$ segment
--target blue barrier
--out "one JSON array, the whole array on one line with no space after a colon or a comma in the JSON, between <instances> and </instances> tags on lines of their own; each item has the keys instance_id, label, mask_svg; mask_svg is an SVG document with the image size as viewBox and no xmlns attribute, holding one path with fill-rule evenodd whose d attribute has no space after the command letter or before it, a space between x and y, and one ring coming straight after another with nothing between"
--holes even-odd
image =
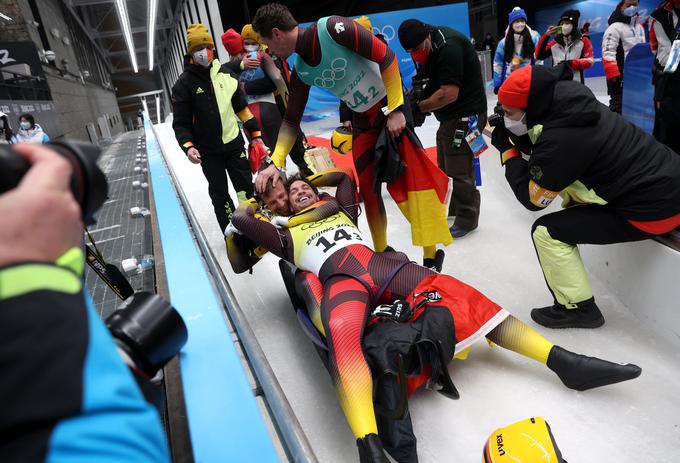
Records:
<instances>
[{"instance_id":1,"label":"blue barrier","mask_svg":"<svg viewBox=\"0 0 680 463\"><path fill-rule=\"evenodd\" d=\"M180 353L180 361L187 416L195 462L239 461L279 462L273 443L245 374L241 360L224 317L222 308L190 230L169 176L149 120L145 117L146 146L165 264L171 302L177 309L186 323L189 335L187 343Z\"/></svg>"},{"instance_id":2,"label":"blue barrier","mask_svg":"<svg viewBox=\"0 0 680 463\"><path fill-rule=\"evenodd\" d=\"M653 130L655 117L654 96L654 88L652 84L652 71L655 58L650 49L648 43L637 45L631 49L625 61L624 72L623 104L622 115L629 121L651 134Z\"/></svg>"}]
</instances>

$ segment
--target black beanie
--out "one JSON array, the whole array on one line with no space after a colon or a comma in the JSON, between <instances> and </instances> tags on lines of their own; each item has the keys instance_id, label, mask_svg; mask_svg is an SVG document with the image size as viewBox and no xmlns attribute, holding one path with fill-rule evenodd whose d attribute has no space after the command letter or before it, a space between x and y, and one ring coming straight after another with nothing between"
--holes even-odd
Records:
<instances>
[{"instance_id":1,"label":"black beanie","mask_svg":"<svg viewBox=\"0 0 680 463\"><path fill-rule=\"evenodd\" d=\"M415 48L423 42L431 31L431 26L428 25L416 19L408 19L401 23L399 27L398 34L399 40L401 45L405 50L409 50Z\"/></svg>"},{"instance_id":2,"label":"black beanie","mask_svg":"<svg viewBox=\"0 0 680 463\"><path fill-rule=\"evenodd\" d=\"M564 12L560 17L560 19L558 23L564 20L571 22L576 29L578 26L579 21L580 17L580 11L576 9L569 9Z\"/></svg>"}]
</instances>

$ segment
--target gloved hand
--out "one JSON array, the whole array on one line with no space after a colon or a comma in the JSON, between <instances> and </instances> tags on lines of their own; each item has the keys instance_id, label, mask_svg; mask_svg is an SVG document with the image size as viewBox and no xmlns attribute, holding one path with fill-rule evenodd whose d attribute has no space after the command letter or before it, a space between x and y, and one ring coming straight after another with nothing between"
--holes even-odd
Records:
<instances>
[{"instance_id":1,"label":"gloved hand","mask_svg":"<svg viewBox=\"0 0 680 463\"><path fill-rule=\"evenodd\" d=\"M504 165L506 161L512 157L520 156L516 147L511 143L508 132L504 125L500 124L493 129L491 140L492 145L500 152L501 165Z\"/></svg>"},{"instance_id":2,"label":"gloved hand","mask_svg":"<svg viewBox=\"0 0 680 463\"><path fill-rule=\"evenodd\" d=\"M272 218L271 222L275 227L280 228L288 228L289 220L289 218L284 216L276 216Z\"/></svg>"},{"instance_id":3,"label":"gloved hand","mask_svg":"<svg viewBox=\"0 0 680 463\"><path fill-rule=\"evenodd\" d=\"M498 86L494 86L494 87L493 91L495 95L498 95L499 89L500 87Z\"/></svg>"},{"instance_id":4,"label":"gloved hand","mask_svg":"<svg viewBox=\"0 0 680 463\"><path fill-rule=\"evenodd\" d=\"M608 95L616 95L622 93L622 81L620 76L617 76L617 77L610 79L607 80L607 87Z\"/></svg>"},{"instance_id":5,"label":"gloved hand","mask_svg":"<svg viewBox=\"0 0 680 463\"><path fill-rule=\"evenodd\" d=\"M225 237L229 237L234 234L241 234L241 232L230 222L226 228L225 227L224 233Z\"/></svg>"},{"instance_id":6,"label":"gloved hand","mask_svg":"<svg viewBox=\"0 0 680 463\"><path fill-rule=\"evenodd\" d=\"M261 138L257 137L252 139L249 145L248 150L248 156L251 173L255 174L261 168L262 159L266 158L269 154L270 150L264 143Z\"/></svg>"}]
</instances>

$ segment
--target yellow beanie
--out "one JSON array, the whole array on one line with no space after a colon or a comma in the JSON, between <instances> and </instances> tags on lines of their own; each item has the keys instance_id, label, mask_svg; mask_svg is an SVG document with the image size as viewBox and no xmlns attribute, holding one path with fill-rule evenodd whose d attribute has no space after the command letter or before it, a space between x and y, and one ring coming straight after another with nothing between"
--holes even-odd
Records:
<instances>
[{"instance_id":1,"label":"yellow beanie","mask_svg":"<svg viewBox=\"0 0 680 463\"><path fill-rule=\"evenodd\" d=\"M188 26L187 31L187 49L189 53L194 51L201 46L205 45L209 45L214 48L214 42L210 33L208 29L205 25L198 23L200 24L192 24Z\"/></svg>"},{"instance_id":2,"label":"yellow beanie","mask_svg":"<svg viewBox=\"0 0 680 463\"><path fill-rule=\"evenodd\" d=\"M371 24L370 19L366 16L362 16L353 20L362 27L372 33L373 33L372 25Z\"/></svg>"},{"instance_id":3,"label":"yellow beanie","mask_svg":"<svg viewBox=\"0 0 680 463\"><path fill-rule=\"evenodd\" d=\"M247 40L248 39L253 40L260 44L262 43L259 35L253 28L251 24L247 24L245 25L244 25L241 32L241 36L243 40Z\"/></svg>"}]
</instances>

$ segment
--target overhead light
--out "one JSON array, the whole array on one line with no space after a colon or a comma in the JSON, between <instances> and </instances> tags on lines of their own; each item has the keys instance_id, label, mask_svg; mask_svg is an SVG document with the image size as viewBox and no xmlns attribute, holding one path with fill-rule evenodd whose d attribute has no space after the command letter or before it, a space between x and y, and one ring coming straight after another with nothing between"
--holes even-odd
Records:
<instances>
[{"instance_id":1,"label":"overhead light","mask_svg":"<svg viewBox=\"0 0 680 463\"><path fill-rule=\"evenodd\" d=\"M137 59L136 61L135 49L132 37L128 13L126 4L126 0L115 0L118 16L125 39L126 44L129 51L132 66L135 73L138 73Z\"/></svg>"},{"instance_id":2,"label":"overhead light","mask_svg":"<svg viewBox=\"0 0 680 463\"><path fill-rule=\"evenodd\" d=\"M148 37L148 52L149 70L152 71L154 64L154 45L156 21L157 9L157 0L149 0L148 5L148 12L149 16L148 21L148 29L147 33Z\"/></svg>"},{"instance_id":3,"label":"overhead light","mask_svg":"<svg viewBox=\"0 0 680 463\"><path fill-rule=\"evenodd\" d=\"M4 19L8 21L13 21L13 19L12 18L8 16L3 13L0 12L0 18Z\"/></svg>"},{"instance_id":4,"label":"overhead light","mask_svg":"<svg viewBox=\"0 0 680 463\"><path fill-rule=\"evenodd\" d=\"M155 96L156 104L156 110L157 120L157 124L160 124L161 122L161 118L160 101L160 97L158 94Z\"/></svg>"}]
</instances>

